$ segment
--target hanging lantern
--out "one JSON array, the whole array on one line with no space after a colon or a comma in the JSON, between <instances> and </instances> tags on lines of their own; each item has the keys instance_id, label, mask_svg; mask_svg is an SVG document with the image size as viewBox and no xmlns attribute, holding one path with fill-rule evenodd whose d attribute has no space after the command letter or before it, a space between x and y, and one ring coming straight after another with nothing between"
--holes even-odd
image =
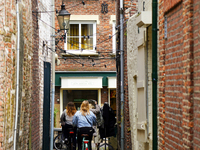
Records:
<instances>
[{"instance_id":1,"label":"hanging lantern","mask_svg":"<svg viewBox=\"0 0 200 150\"><path fill-rule=\"evenodd\" d=\"M57 17L60 29L61 30L68 30L69 28L70 15L71 15L65 8L64 2L63 4L62 2L61 9L59 12L58 16Z\"/></svg>"}]
</instances>

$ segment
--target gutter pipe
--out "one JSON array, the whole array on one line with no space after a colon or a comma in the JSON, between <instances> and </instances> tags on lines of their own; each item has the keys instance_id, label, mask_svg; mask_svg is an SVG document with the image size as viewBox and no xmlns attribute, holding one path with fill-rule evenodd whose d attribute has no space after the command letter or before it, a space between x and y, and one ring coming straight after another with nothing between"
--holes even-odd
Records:
<instances>
[{"instance_id":1,"label":"gutter pipe","mask_svg":"<svg viewBox=\"0 0 200 150\"><path fill-rule=\"evenodd\" d=\"M17 130L18 122L18 114L19 104L18 106L19 98L19 52L20 48L19 50L20 44L20 28L19 13L19 8L18 3L16 0L16 4L17 10L16 12L17 16L17 34L18 32L17 39L17 77L16 81L17 79L16 84L16 104L15 119L14 134L14 150L16 150L16 142L17 132L18 128Z\"/></svg>"},{"instance_id":2,"label":"gutter pipe","mask_svg":"<svg viewBox=\"0 0 200 150\"><path fill-rule=\"evenodd\" d=\"M149 93L148 86L149 88L148 81L149 81L148 78L148 58L149 60L148 55L149 50L148 41L148 33L149 27L147 27L146 30L146 35L145 35L147 40L146 43L146 60L145 58L146 62L146 109L147 123L147 137L149 137L149 100L148 91Z\"/></svg>"},{"instance_id":3,"label":"gutter pipe","mask_svg":"<svg viewBox=\"0 0 200 150\"><path fill-rule=\"evenodd\" d=\"M123 113L124 109L124 58L123 43L123 33L124 35L123 30L124 30L123 27L123 0L120 0L120 30L121 28L120 35L120 84L121 94L120 92L121 100L121 150L124 150L124 111Z\"/></svg>"},{"instance_id":4,"label":"gutter pipe","mask_svg":"<svg viewBox=\"0 0 200 150\"><path fill-rule=\"evenodd\" d=\"M52 52L52 94L51 109L51 126L50 131L51 129L50 138L50 150L53 150L53 145L54 129L54 106L55 90L55 54L56 53ZM52 15L51 26L54 27L55 27L55 23L54 10L55 4L54 0L51 0L52 6ZM52 30L52 37L51 35L52 39L52 49L54 49L55 39L55 37L54 39L55 31L53 27Z\"/></svg>"},{"instance_id":5,"label":"gutter pipe","mask_svg":"<svg viewBox=\"0 0 200 150\"><path fill-rule=\"evenodd\" d=\"M153 110L152 122L153 130L153 150L157 150L158 143L157 140L157 77L158 79L157 70L157 8L157 0L152 0L152 82L153 80L152 87L152 96L153 100L152 104Z\"/></svg>"}]
</instances>

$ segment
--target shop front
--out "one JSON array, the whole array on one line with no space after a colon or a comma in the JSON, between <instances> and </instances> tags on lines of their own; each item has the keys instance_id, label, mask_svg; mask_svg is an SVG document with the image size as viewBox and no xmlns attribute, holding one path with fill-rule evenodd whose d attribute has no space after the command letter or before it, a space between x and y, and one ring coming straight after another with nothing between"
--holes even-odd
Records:
<instances>
[{"instance_id":1,"label":"shop front","mask_svg":"<svg viewBox=\"0 0 200 150\"><path fill-rule=\"evenodd\" d=\"M78 111L83 100L87 100L92 99L97 101L100 106L103 106L104 102L108 102L113 110L116 111L116 72L112 71L114 72L56 72L55 78L56 94L55 93L56 98L55 107L60 110L59 111L59 115L56 116L57 123L62 112L65 108L68 102L74 102L76 106L76 107Z\"/></svg>"}]
</instances>

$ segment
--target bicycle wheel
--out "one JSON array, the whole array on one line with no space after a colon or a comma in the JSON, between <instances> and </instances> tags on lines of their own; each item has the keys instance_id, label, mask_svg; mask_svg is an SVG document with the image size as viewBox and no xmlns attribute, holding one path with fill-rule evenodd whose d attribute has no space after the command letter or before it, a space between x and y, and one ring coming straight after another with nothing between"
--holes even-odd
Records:
<instances>
[{"instance_id":1,"label":"bicycle wheel","mask_svg":"<svg viewBox=\"0 0 200 150\"><path fill-rule=\"evenodd\" d=\"M63 146L62 139L62 135L61 134L57 135L54 139L54 148L57 150L62 150Z\"/></svg>"}]
</instances>

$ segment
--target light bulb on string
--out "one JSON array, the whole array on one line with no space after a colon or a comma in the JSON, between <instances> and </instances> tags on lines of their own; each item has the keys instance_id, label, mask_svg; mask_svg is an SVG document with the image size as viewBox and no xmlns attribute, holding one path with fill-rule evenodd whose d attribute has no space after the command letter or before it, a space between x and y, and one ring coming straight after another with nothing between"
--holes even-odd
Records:
<instances>
[{"instance_id":1,"label":"light bulb on string","mask_svg":"<svg viewBox=\"0 0 200 150\"><path fill-rule=\"evenodd\" d=\"M82 1L82 4L85 5L85 3L86 2Z\"/></svg>"},{"instance_id":2,"label":"light bulb on string","mask_svg":"<svg viewBox=\"0 0 200 150\"><path fill-rule=\"evenodd\" d=\"M90 41L90 37L91 36L87 35L88 39L88 41Z\"/></svg>"}]
</instances>

